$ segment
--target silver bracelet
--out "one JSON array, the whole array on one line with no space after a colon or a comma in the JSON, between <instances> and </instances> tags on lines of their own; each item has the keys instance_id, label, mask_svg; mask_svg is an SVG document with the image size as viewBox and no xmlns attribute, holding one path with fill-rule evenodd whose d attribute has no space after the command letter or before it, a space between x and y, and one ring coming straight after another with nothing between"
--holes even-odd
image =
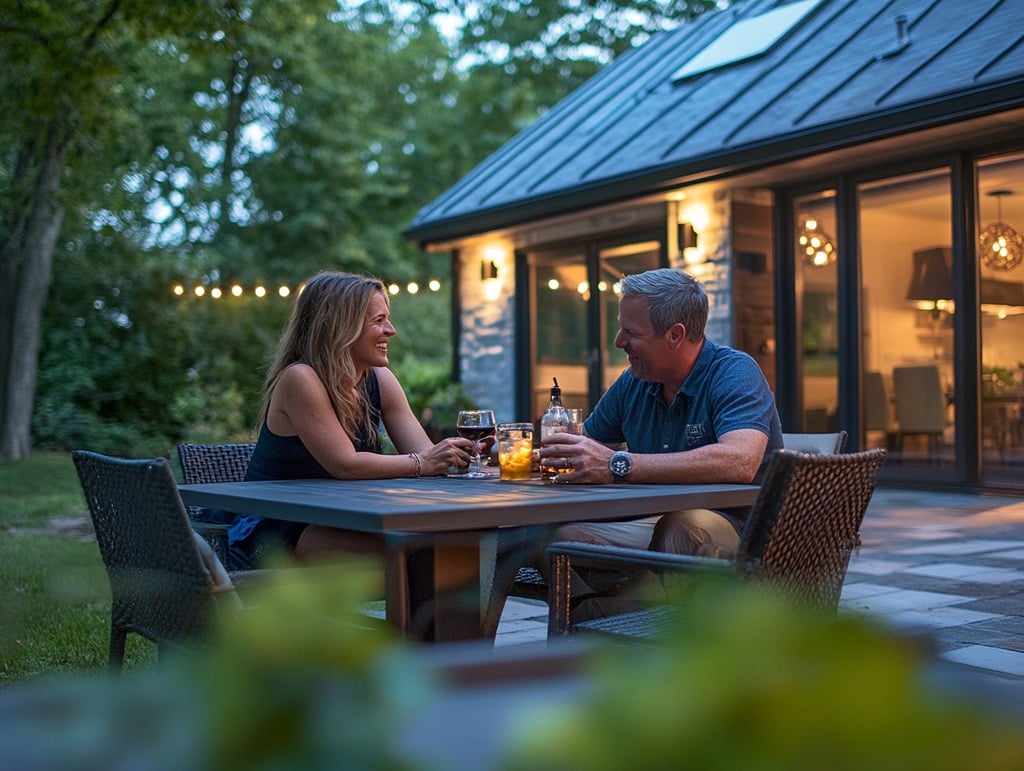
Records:
<instances>
[{"instance_id":1,"label":"silver bracelet","mask_svg":"<svg viewBox=\"0 0 1024 771\"><path fill-rule=\"evenodd\" d=\"M418 479L421 475L421 462L419 454L414 452L409 452L409 457L413 459L415 464L415 475Z\"/></svg>"}]
</instances>

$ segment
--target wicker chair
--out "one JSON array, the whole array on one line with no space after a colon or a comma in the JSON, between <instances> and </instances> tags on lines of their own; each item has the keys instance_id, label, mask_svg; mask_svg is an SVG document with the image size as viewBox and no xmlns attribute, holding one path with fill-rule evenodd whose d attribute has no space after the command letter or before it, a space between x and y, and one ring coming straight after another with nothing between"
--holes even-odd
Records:
<instances>
[{"instance_id":1,"label":"wicker chair","mask_svg":"<svg viewBox=\"0 0 1024 771\"><path fill-rule=\"evenodd\" d=\"M723 560L579 543L561 542L549 545L553 582L549 595L549 636L587 630L636 637L654 636L671 610L668 606L647 608L620 615L573 623L571 616L570 577L574 567L638 567L663 572L733 574L760 581L768 581L789 593L793 600L835 614L851 551L859 546L859 530L887 451L877 448L856 453L827 455L780 450L773 454L761 489L746 523L736 560Z\"/></svg>"},{"instance_id":2,"label":"wicker chair","mask_svg":"<svg viewBox=\"0 0 1024 771\"><path fill-rule=\"evenodd\" d=\"M842 453L845 448L848 435L844 429L834 433L783 433L784 447L795 451L828 454ZM544 600L548 599L548 587L540 571L532 567L524 566L519 568L508 594L512 596Z\"/></svg>"},{"instance_id":3,"label":"wicker chair","mask_svg":"<svg viewBox=\"0 0 1024 771\"><path fill-rule=\"evenodd\" d=\"M185 484L197 484L242 481L255 447L255 443L221 444L198 444L182 443L176 446ZM228 548L227 525L198 520L199 510L195 507L185 507L193 524L193 528L208 541L224 564L234 568Z\"/></svg>"},{"instance_id":4,"label":"wicker chair","mask_svg":"<svg viewBox=\"0 0 1024 771\"><path fill-rule=\"evenodd\" d=\"M115 671L122 667L128 632L133 632L157 644L160 653L198 641L209 634L223 605L238 607L240 603L232 585L232 575L226 572L214 553L192 529L168 461L163 458L136 460L116 458L78 449L72 455L93 523L99 548L111 584L112 602L109 665Z\"/></svg>"}]
</instances>

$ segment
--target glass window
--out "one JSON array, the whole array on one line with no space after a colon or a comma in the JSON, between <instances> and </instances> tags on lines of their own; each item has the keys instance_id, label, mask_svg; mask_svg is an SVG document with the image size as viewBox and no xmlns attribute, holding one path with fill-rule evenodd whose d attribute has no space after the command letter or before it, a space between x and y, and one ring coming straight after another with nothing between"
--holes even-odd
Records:
<instances>
[{"instance_id":1,"label":"glass window","mask_svg":"<svg viewBox=\"0 0 1024 771\"><path fill-rule=\"evenodd\" d=\"M533 341L532 409L534 418L539 418L548 403L551 385L556 377L562 390L563 402L566 406L585 407L587 397L587 304L584 295L587 291L587 265L585 252L531 254L532 289L534 322L531 326Z\"/></svg>"},{"instance_id":2,"label":"glass window","mask_svg":"<svg viewBox=\"0 0 1024 771\"><path fill-rule=\"evenodd\" d=\"M613 345L618 329L618 282L625 275L660 267L661 242L647 239L623 240L619 244L600 245L594 244L530 254L532 311L532 385L531 402L534 418L538 418L546 408L553 379L557 378L562 390L563 403L568 407L578 407L588 413L606 389L628 365L625 354ZM598 278L596 287L591 286L592 266Z\"/></svg>"},{"instance_id":3,"label":"glass window","mask_svg":"<svg viewBox=\"0 0 1024 771\"><path fill-rule=\"evenodd\" d=\"M863 281L862 375L863 391L862 446L889 445L891 461L907 466L951 467L954 461L953 360L953 302L950 174L946 169L870 182L858 187L860 252Z\"/></svg>"},{"instance_id":4,"label":"glass window","mask_svg":"<svg viewBox=\"0 0 1024 771\"><path fill-rule=\"evenodd\" d=\"M814 433L838 431L838 345L837 271L835 191L829 190L795 199L794 205L794 231L796 235L796 267L799 345L798 349L802 404L801 431Z\"/></svg>"},{"instance_id":5,"label":"glass window","mask_svg":"<svg viewBox=\"0 0 1024 771\"><path fill-rule=\"evenodd\" d=\"M1022 411L1024 401L1024 236L1024 192L1019 183L1024 177L1024 155L988 160L978 164L978 241L977 245L980 304L981 360L980 382L981 416L980 434L983 476L988 480L997 480L1001 477L1014 476L1019 483L1019 466L1024 459L1024 425Z\"/></svg>"}]
</instances>

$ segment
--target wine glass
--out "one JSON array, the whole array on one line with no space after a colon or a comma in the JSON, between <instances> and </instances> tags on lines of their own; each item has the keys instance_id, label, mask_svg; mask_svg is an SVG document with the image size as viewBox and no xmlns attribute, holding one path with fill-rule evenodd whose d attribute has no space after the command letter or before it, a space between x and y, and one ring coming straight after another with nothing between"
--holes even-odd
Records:
<instances>
[{"instance_id":1,"label":"wine glass","mask_svg":"<svg viewBox=\"0 0 1024 771\"><path fill-rule=\"evenodd\" d=\"M482 468L479 441L488 436L493 436L495 432L495 418L492 410L463 410L458 413L456 429L460 436L473 440L473 456L470 463L468 472L465 476L476 479L488 478L491 474Z\"/></svg>"}]
</instances>

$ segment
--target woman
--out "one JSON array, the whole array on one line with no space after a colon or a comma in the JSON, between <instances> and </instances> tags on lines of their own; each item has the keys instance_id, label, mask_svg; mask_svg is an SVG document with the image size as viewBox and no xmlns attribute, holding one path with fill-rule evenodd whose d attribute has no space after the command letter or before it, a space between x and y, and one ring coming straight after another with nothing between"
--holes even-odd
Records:
<instances>
[{"instance_id":1,"label":"woman","mask_svg":"<svg viewBox=\"0 0 1024 771\"><path fill-rule=\"evenodd\" d=\"M339 272L322 272L310 279L298 295L265 382L259 434L245 480L309 478L374 479L440 475L453 466L467 466L473 443L455 436L433 444L412 411L400 383L388 367L388 342L397 333L390 321L389 302L383 283L376 279ZM245 564L271 548L283 548L302 560L345 552L383 554L383 541L376 535L341 529L249 516L238 516L228 531L233 560ZM381 421L399 454L382 454L379 430Z\"/></svg>"}]
</instances>

